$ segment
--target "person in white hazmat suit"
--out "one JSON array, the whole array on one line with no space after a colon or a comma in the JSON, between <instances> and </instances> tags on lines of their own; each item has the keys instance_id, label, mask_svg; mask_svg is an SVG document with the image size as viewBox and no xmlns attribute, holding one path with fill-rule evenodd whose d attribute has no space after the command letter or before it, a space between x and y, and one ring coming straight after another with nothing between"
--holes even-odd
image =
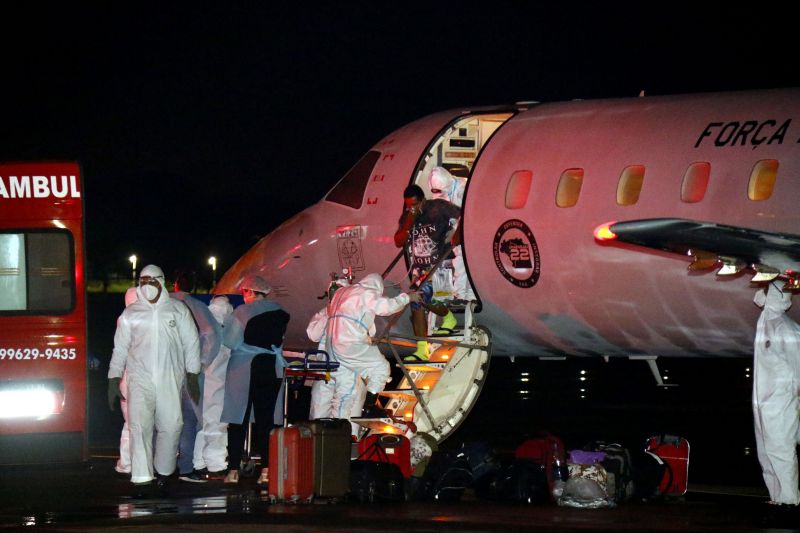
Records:
<instances>
[{"instance_id":1,"label":"person in white hazmat suit","mask_svg":"<svg viewBox=\"0 0 800 533\"><path fill-rule=\"evenodd\" d=\"M207 476L211 479L222 479L226 476L227 465L227 424L220 421L223 407L225 380L230 353L230 349L221 344L218 354L204 371L205 378L203 387L202 432L205 438L203 454L208 472ZM207 306L220 328L220 338L222 338L224 321L233 313L233 307L226 296L215 296Z\"/></svg>"},{"instance_id":2,"label":"person in white hazmat suit","mask_svg":"<svg viewBox=\"0 0 800 533\"><path fill-rule=\"evenodd\" d=\"M453 176L443 167L434 167L431 171L428 182L432 197L449 201L461 209L467 180ZM455 299L468 301L476 299L470 285L466 272L461 245L453 246L454 257L452 261L453 269L453 294Z\"/></svg>"},{"instance_id":3,"label":"person in white hazmat suit","mask_svg":"<svg viewBox=\"0 0 800 533\"><path fill-rule=\"evenodd\" d=\"M184 380L191 384L189 390L199 398L198 375L200 371L199 342L197 330L188 308L183 303L170 298L164 287L164 273L156 265L147 265L140 273L138 300L125 309L119 319L114 339L114 347L109 369L109 400L120 396L119 385L122 374L127 371L128 385L128 419L131 443L131 481L136 484L149 484L157 474L163 478L172 474L176 466L178 443L182 426L180 390ZM157 430L155 449L153 454L153 430Z\"/></svg>"},{"instance_id":4,"label":"person in white hazmat suit","mask_svg":"<svg viewBox=\"0 0 800 533\"><path fill-rule=\"evenodd\" d=\"M319 349L325 350L331 358L339 362L340 366L332 375L331 382L317 381L312 388L311 418L350 418L359 414L366 418L386 416L384 412L376 406L377 397L390 377L390 364L375 345L371 344L370 339L375 333L375 316L391 316L400 311L412 301L419 301L419 295L402 293L393 298L383 297L383 278L376 272L365 276L360 282L337 290L329 304L314 315L307 328L307 334L311 340L319 343ZM353 424L353 434L357 436L358 426Z\"/></svg>"},{"instance_id":5,"label":"person in white hazmat suit","mask_svg":"<svg viewBox=\"0 0 800 533\"><path fill-rule=\"evenodd\" d=\"M206 437L203 431L203 412L205 407L201 402L192 400L187 383L181 391L183 425L179 445L178 467L180 480L190 482L206 482L206 459L205 454ZM178 272L175 276L171 298L181 301L189 308L199 334L201 366L202 372L199 377L200 395L203 396L205 372L219 353L222 340L222 329L206 304L189 294L194 290L194 278L186 272ZM226 460L223 454L222 461Z\"/></svg>"},{"instance_id":6,"label":"person in white hazmat suit","mask_svg":"<svg viewBox=\"0 0 800 533\"><path fill-rule=\"evenodd\" d=\"M119 473L124 474L131 474L130 451L130 436L128 422L128 411L126 399L128 395L127 378L127 373L123 372L119 387L121 396L119 400L120 408L124 421L120 436L119 457L114 469ZM137 287L132 287L126 290L124 298L126 308L137 300ZM112 403L110 410L114 408Z\"/></svg>"},{"instance_id":7,"label":"person in white hazmat suit","mask_svg":"<svg viewBox=\"0 0 800 533\"><path fill-rule=\"evenodd\" d=\"M753 407L757 454L772 503L796 506L800 503L800 492L798 488L798 462L796 447L800 440L800 326L784 314L791 306L791 294L782 291L783 283L772 282L765 291L758 290L753 301L763 309L758 321L754 345L754 360Z\"/></svg>"}]
</instances>

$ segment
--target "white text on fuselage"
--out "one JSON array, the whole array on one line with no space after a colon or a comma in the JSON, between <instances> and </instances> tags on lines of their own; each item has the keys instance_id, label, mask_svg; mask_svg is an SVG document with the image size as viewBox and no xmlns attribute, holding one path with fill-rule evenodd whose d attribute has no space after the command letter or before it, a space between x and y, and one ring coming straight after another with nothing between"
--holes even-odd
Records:
<instances>
[{"instance_id":1,"label":"white text on fuselage","mask_svg":"<svg viewBox=\"0 0 800 533\"><path fill-rule=\"evenodd\" d=\"M62 198L80 198L80 193L76 176L0 176L0 198L9 199L34 198L45 198L49 197Z\"/></svg>"},{"instance_id":2,"label":"white text on fuselage","mask_svg":"<svg viewBox=\"0 0 800 533\"><path fill-rule=\"evenodd\" d=\"M707 125L697 140L694 147L698 149L703 143L712 142L716 147L750 146L754 149L762 145L782 144L788 132L792 119L787 119L781 123L772 119L761 121L754 120L723 122L712 122Z\"/></svg>"}]
</instances>

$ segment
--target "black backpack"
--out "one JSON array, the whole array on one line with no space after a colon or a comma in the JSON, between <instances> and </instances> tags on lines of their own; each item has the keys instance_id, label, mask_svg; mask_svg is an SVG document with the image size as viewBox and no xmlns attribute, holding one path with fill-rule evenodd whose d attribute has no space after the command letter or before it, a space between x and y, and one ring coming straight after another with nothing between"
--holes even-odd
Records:
<instances>
[{"instance_id":1,"label":"black backpack","mask_svg":"<svg viewBox=\"0 0 800 533\"><path fill-rule=\"evenodd\" d=\"M531 460L521 459L514 459L512 462L485 476L475 484L475 493L478 498L490 500L523 503L545 503L550 501L550 487L547 476L546 466Z\"/></svg>"},{"instance_id":2,"label":"black backpack","mask_svg":"<svg viewBox=\"0 0 800 533\"><path fill-rule=\"evenodd\" d=\"M465 490L472 485L473 477L468 458L462 452L438 451L432 455L429 463L422 477L418 478L411 477L410 497L415 500L453 502L459 501Z\"/></svg>"},{"instance_id":3,"label":"black backpack","mask_svg":"<svg viewBox=\"0 0 800 533\"><path fill-rule=\"evenodd\" d=\"M663 497L660 487L662 480L666 475L670 484L672 480L672 473L671 469L667 463L653 453L642 450L633 452L632 457L633 464L634 498L639 501L652 501Z\"/></svg>"},{"instance_id":4,"label":"black backpack","mask_svg":"<svg viewBox=\"0 0 800 533\"><path fill-rule=\"evenodd\" d=\"M405 481L399 468L396 464L384 462L378 462L367 460L352 460L350 467L350 497L361 503L388 502L396 502L405 500Z\"/></svg>"}]
</instances>

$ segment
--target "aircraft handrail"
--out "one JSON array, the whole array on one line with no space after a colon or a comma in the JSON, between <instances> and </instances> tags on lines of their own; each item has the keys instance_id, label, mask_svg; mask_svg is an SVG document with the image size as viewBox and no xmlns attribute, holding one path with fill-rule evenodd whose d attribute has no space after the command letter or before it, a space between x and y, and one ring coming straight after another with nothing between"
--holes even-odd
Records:
<instances>
[{"instance_id":1,"label":"aircraft handrail","mask_svg":"<svg viewBox=\"0 0 800 533\"><path fill-rule=\"evenodd\" d=\"M426 341L437 344L467 348L488 348L488 345L484 346L452 340L448 338L436 337L419 337L411 335L393 334L378 338L373 338L373 342L378 343L392 344L391 339L397 339L415 341Z\"/></svg>"},{"instance_id":2,"label":"aircraft handrail","mask_svg":"<svg viewBox=\"0 0 800 533\"><path fill-rule=\"evenodd\" d=\"M381 277L385 279L390 272L396 265L405 252L405 247L403 247L396 256L390 263L381 275Z\"/></svg>"}]
</instances>

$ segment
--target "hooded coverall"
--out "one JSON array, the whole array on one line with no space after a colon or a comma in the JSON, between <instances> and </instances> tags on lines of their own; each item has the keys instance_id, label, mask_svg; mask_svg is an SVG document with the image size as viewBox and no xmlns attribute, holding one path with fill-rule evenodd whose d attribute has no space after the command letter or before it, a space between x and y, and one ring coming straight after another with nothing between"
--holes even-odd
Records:
<instances>
[{"instance_id":1,"label":"hooded coverall","mask_svg":"<svg viewBox=\"0 0 800 533\"><path fill-rule=\"evenodd\" d=\"M128 415L127 398L128 394L127 379L126 373L124 373L120 382L120 408L124 421L120 437L120 447L119 458L115 466L116 471L123 474L130 474L131 470L130 447L130 433L128 423ZM125 294L125 308L137 300L137 287L130 287Z\"/></svg>"},{"instance_id":2,"label":"hooded coverall","mask_svg":"<svg viewBox=\"0 0 800 533\"><path fill-rule=\"evenodd\" d=\"M200 373L199 341L196 327L188 309L184 304L170 298L165 288L153 305L143 296L140 287L136 289L139 299L124 310L118 321L108 378L119 378L126 370L128 383L128 423L130 430L131 482L144 483L154 479L154 470L162 475L171 475L175 469L179 438L182 426L180 392L186 373ZM153 428L158 431L153 455Z\"/></svg>"},{"instance_id":3,"label":"hooded coverall","mask_svg":"<svg viewBox=\"0 0 800 533\"><path fill-rule=\"evenodd\" d=\"M800 326L784 314L791 305L791 295L783 292L774 284L770 284L766 294L759 290L754 299L755 303L763 309L758 321L754 346L754 362L753 407L757 454L771 499L775 503L797 505L800 501L800 492L798 488L798 461L795 447L800 441Z\"/></svg>"},{"instance_id":4,"label":"hooded coverall","mask_svg":"<svg viewBox=\"0 0 800 533\"><path fill-rule=\"evenodd\" d=\"M360 414L366 391L376 394L383 390L390 375L390 365L376 346L370 344L370 337L375 334L375 316L391 316L403 309L409 302L409 296L403 293L393 298L383 297L383 280L379 274L373 273L366 276L358 283L336 291L329 305L317 312L309 323L307 333L312 341L319 342L319 349L325 350L340 365L329 383L318 381L312 386L311 418L349 418ZM354 435L358 430L358 426L353 424ZM360 384L366 381L366 387Z\"/></svg>"},{"instance_id":5,"label":"hooded coverall","mask_svg":"<svg viewBox=\"0 0 800 533\"><path fill-rule=\"evenodd\" d=\"M192 401L185 386L181 392L181 396L184 425L180 438L178 467L181 473L189 473L193 470L201 470L206 468L209 460L205 457L206 443L206 435L203 430L203 412L205 408L202 402L204 388L205 374L220 351L222 340L222 329L207 306L201 301L182 291L177 291L171 294L172 298L183 302L189 309L199 332L201 365L204 371L199 377L199 382L201 389L201 399L197 404ZM217 463L212 471L225 469ZM225 452L223 448L222 463L225 459ZM218 461L219 457L214 458Z\"/></svg>"},{"instance_id":6,"label":"hooded coverall","mask_svg":"<svg viewBox=\"0 0 800 533\"><path fill-rule=\"evenodd\" d=\"M207 469L211 472L219 472L227 469L227 424L220 421L223 407L225 381L228 363L230 356L230 349L220 344L219 352L204 372L202 411L203 434L205 438L205 446L203 450L203 455ZM222 325L229 315L234 311L226 296L219 296L214 298L208 307L214 318L220 327L220 340L223 334Z\"/></svg>"}]
</instances>

